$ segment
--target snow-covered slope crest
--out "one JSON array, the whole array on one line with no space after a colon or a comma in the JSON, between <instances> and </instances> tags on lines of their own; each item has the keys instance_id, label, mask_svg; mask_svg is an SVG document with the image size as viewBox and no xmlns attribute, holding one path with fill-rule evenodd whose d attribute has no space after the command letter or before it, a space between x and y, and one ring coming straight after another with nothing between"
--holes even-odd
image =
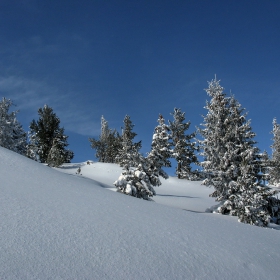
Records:
<instances>
[{"instance_id":1,"label":"snow-covered slope crest","mask_svg":"<svg viewBox=\"0 0 280 280\"><path fill-rule=\"evenodd\" d=\"M0 213L1 217L0 228L0 279L279 279L280 270L279 231L246 225L205 213L193 213L126 196L115 192L111 192L84 178L61 173L0 147L0 168L1 172L0 193Z\"/></svg>"}]
</instances>

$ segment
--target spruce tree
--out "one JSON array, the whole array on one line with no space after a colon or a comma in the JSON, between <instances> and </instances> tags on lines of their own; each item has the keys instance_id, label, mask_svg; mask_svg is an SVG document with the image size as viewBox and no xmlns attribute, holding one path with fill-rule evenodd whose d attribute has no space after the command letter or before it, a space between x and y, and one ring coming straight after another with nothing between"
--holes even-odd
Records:
<instances>
[{"instance_id":1,"label":"spruce tree","mask_svg":"<svg viewBox=\"0 0 280 280\"><path fill-rule=\"evenodd\" d=\"M129 169L131 167L136 167L138 163L137 161L139 156L139 151L141 148L141 141L136 143L133 142L133 140L137 134L133 132L133 128L134 126L131 121L130 116L126 115L123 122L124 122L124 126L122 129L121 141L120 145L121 144L120 148L118 152L117 161L120 165L122 167L125 169Z\"/></svg>"},{"instance_id":2,"label":"spruce tree","mask_svg":"<svg viewBox=\"0 0 280 280\"><path fill-rule=\"evenodd\" d=\"M74 155L72 151L65 148L68 146L67 139L69 138L64 133L64 128L60 128L60 120L53 111L53 109L46 104L43 108L39 108L38 112L39 116L38 121L32 120L30 125L29 140L27 155L31 158L40 162L49 164L53 166L58 166L65 162L65 163L70 162ZM58 158L54 159L56 155Z\"/></svg>"},{"instance_id":3,"label":"spruce tree","mask_svg":"<svg viewBox=\"0 0 280 280\"><path fill-rule=\"evenodd\" d=\"M151 147L151 151L148 153L147 160L148 160L151 172L157 176L160 176L166 179L169 177L166 172L161 168L166 167L171 167L171 161L170 163L171 153L171 143L170 138L171 140L170 133L169 135L170 130L169 126L165 124L165 121L162 115L160 113L158 121L159 124L156 127L154 131Z\"/></svg>"},{"instance_id":4,"label":"spruce tree","mask_svg":"<svg viewBox=\"0 0 280 280\"><path fill-rule=\"evenodd\" d=\"M216 210L220 213L225 214L235 215L239 217L239 221L260 226L267 226L270 219L270 215L268 209L268 199L276 193L264 185L264 172L267 160L265 154L260 154L259 150L255 145L255 133L251 130L250 121L245 120L247 115L244 110L234 97L226 97L216 78L209 83L209 87L206 91L212 97L211 101L207 104L208 113L204 120L205 129L200 129L201 135L205 138L200 142L203 150L202 155L206 158L202 164L209 177L203 181L206 186L213 186L215 190L211 195L221 202L221 206Z\"/></svg>"},{"instance_id":5,"label":"spruce tree","mask_svg":"<svg viewBox=\"0 0 280 280\"><path fill-rule=\"evenodd\" d=\"M197 157L196 157L195 153L198 149L195 142L190 141L195 137L195 133L187 134L186 133L190 126L190 122L185 122L185 114L180 109L174 108L174 112L172 113L174 120L169 122L169 126L173 149L172 152L172 157L177 161L176 174L179 179L185 178L190 180L197 179L197 175L192 171L191 164L194 163L198 163Z\"/></svg>"},{"instance_id":6,"label":"spruce tree","mask_svg":"<svg viewBox=\"0 0 280 280\"><path fill-rule=\"evenodd\" d=\"M13 104L10 99L3 98L0 102L0 146L8 149L23 155L25 155L26 152L27 138L26 134L21 125L18 121L16 117L18 111L13 111L9 113L10 108Z\"/></svg>"},{"instance_id":7,"label":"spruce tree","mask_svg":"<svg viewBox=\"0 0 280 280\"><path fill-rule=\"evenodd\" d=\"M273 144L271 145L272 151L271 166L269 174L270 178L269 182L273 185L277 185L276 186L280 184L280 127L275 117L273 120L273 128L272 132L273 136Z\"/></svg>"},{"instance_id":8,"label":"spruce tree","mask_svg":"<svg viewBox=\"0 0 280 280\"><path fill-rule=\"evenodd\" d=\"M121 136L115 129L110 131L106 141L105 160L105 162L112 163L117 163L118 161L119 150L120 150L122 146L121 141Z\"/></svg>"},{"instance_id":9,"label":"spruce tree","mask_svg":"<svg viewBox=\"0 0 280 280\"><path fill-rule=\"evenodd\" d=\"M169 159L171 157L169 128L165 123L161 114L158 120L159 124L155 129L153 136L151 151L148 153L147 157L144 157L140 154L139 149L132 149L131 157L130 157L124 161L124 170L119 178L114 183L119 192L147 200L156 194L154 187L161 185L160 176L166 179L169 177L162 167L171 167Z\"/></svg>"},{"instance_id":10,"label":"spruce tree","mask_svg":"<svg viewBox=\"0 0 280 280\"><path fill-rule=\"evenodd\" d=\"M91 143L91 149L95 149L96 153L95 156L98 160L99 162L114 163L118 160L117 159L118 152L121 146L121 138L119 134L116 130L111 130L108 125L108 123L102 115L101 120L101 134L100 134L98 139L93 138L89 138L89 142Z\"/></svg>"}]
</instances>

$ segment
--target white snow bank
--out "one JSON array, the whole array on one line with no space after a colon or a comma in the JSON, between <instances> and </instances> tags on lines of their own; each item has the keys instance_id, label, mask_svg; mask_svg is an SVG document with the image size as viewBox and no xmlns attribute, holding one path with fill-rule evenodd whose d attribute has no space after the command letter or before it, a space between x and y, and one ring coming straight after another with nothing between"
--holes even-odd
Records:
<instances>
[{"instance_id":1,"label":"white snow bank","mask_svg":"<svg viewBox=\"0 0 280 280\"><path fill-rule=\"evenodd\" d=\"M234 220L223 219L221 215L194 213L149 202L127 196L101 188L98 184L84 177L61 173L2 148L0 148L0 168L1 172L0 193L0 279L279 279L280 267L279 230L265 229L238 223Z\"/></svg>"}]
</instances>

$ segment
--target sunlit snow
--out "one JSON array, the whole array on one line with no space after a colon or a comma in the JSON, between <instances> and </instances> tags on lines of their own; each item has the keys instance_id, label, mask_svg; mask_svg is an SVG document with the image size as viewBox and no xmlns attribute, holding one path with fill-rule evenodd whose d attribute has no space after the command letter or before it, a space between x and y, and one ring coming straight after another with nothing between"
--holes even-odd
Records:
<instances>
[{"instance_id":1,"label":"sunlit snow","mask_svg":"<svg viewBox=\"0 0 280 280\"><path fill-rule=\"evenodd\" d=\"M198 182L193 182L171 178L163 181L163 185L156 188L157 196L153 197L153 201L146 201L115 192L113 182L120 176L121 168L114 164L91 163L69 164L57 169L50 168L0 147L0 168L1 172L0 191L0 279L279 279L280 271L280 231L276 229L257 227L238 223L236 218L209 213L206 210L217 203L207 195L212 191ZM82 175L75 174L80 166Z\"/></svg>"}]
</instances>

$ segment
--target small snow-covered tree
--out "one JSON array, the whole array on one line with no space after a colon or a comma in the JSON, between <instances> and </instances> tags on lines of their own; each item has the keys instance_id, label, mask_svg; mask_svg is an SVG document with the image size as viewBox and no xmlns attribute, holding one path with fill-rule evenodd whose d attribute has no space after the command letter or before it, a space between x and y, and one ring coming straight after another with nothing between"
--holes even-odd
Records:
<instances>
[{"instance_id":1,"label":"small snow-covered tree","mask_svg":"<svg viewBox=\"0 0 280 280\"><path fill-rule=\"evenodd\" d=\"M53 111L53 109L46 104L43 108L39 108L38 112L39 116L38 121L33 120L30 125L29 139L29 143L27 153L29 157L40 162L49 164L49 160L51 159L50 165L54 163L53 155L61 155L58 157L63 157L63 162L70 162L74 155L72 151L65 148L68 146L67 139L69 138L64 133L64 128L60 128L60 120ZM61 160L57 158L57 162L61 162Z\"/></svg>"},{"instance_id":2,"label":"small snow-covered tree","mask_svg":"<svg viewBox=\"0 0 280 280\"><path fill-rule=\"evenodd\" d=\"M131 167L124 167L124 170L117 180L114 183L119 192L132 196L146 200L149 200L153 195L157 195L153 187L159 183L155 184L156 180L153 180L153 175L149 171L149 166L146 158L144 158L138 151L138 160L136 154L134 156L134 162L138 161L138 166L134 167L130 166Z\"/></svg>"},{"instance_id":3,"label":"small snow-covered tree","mask_svg":"<svg viewBox=\"0 0 280 280\"><path fill-rule=\"evenodd\" d=\"M272 151L271 165L269 173L270 178L269 182L273 185L277 185L276 186L280 184L280 127L275 117L273 120L273 132L272 130L273 138L273 144L271 145Z\"/></svg>"},{"instance_id":4,"label":"small snow-covered tree","mask_svg":"<svg viewBox=\"0 0 280 280\"><path fill-rule=\"evenodd\" d=\"M152 148L146 158L142 156L137 148L132 150L131 156L130 160L126 160L124 166L124 171L118 179L114 183L118 190L118 191L129 195L148 200L151 197L156 194L154 187L162 185L161 184L159 177L168 178L168 176L162 167L170 167L171 165L169 159L171 156L170 147L171 143L169 141L170 137L168 133L169 129L165 123L161 114L158 121L159 125L155 129L152 144Z\"/></svg>"},{"instance_id":5,"label":"small snow-covered tree","mask_svg":"<svg viewBox=\"0 0 280 280\"><path fill-rule=\"evenodd\" d=\"M179 179L185 178L186 179L192 180L197 178L196 174L192 172L191 163L198 163L197 156L196 158L195 151L199 150L196 146L196 143L191 141L195 136L195 133L187 134L186 133L190 126L190 122L185 122L185 113L180 110L181 109L174 108L174 112L172 113L174 120L169 122L169 126L173 149L172 152L172 157L177 161L176 174Z\"/></svg>"},{"instance_id":6,"label":"small snow-covered tree","mask_svg":"<svg viewBox=\"0 0 280 280\"><path fill-rule=\"evenodd\" d=\"M13 111L9 113L10 108L13 104L10 99L3 98L0 102L0 146L11 150L20 154L25 155L26 152L27 138L26 134L21 125L16 118L18 111Z\"/></svg>"}]
</instances>

